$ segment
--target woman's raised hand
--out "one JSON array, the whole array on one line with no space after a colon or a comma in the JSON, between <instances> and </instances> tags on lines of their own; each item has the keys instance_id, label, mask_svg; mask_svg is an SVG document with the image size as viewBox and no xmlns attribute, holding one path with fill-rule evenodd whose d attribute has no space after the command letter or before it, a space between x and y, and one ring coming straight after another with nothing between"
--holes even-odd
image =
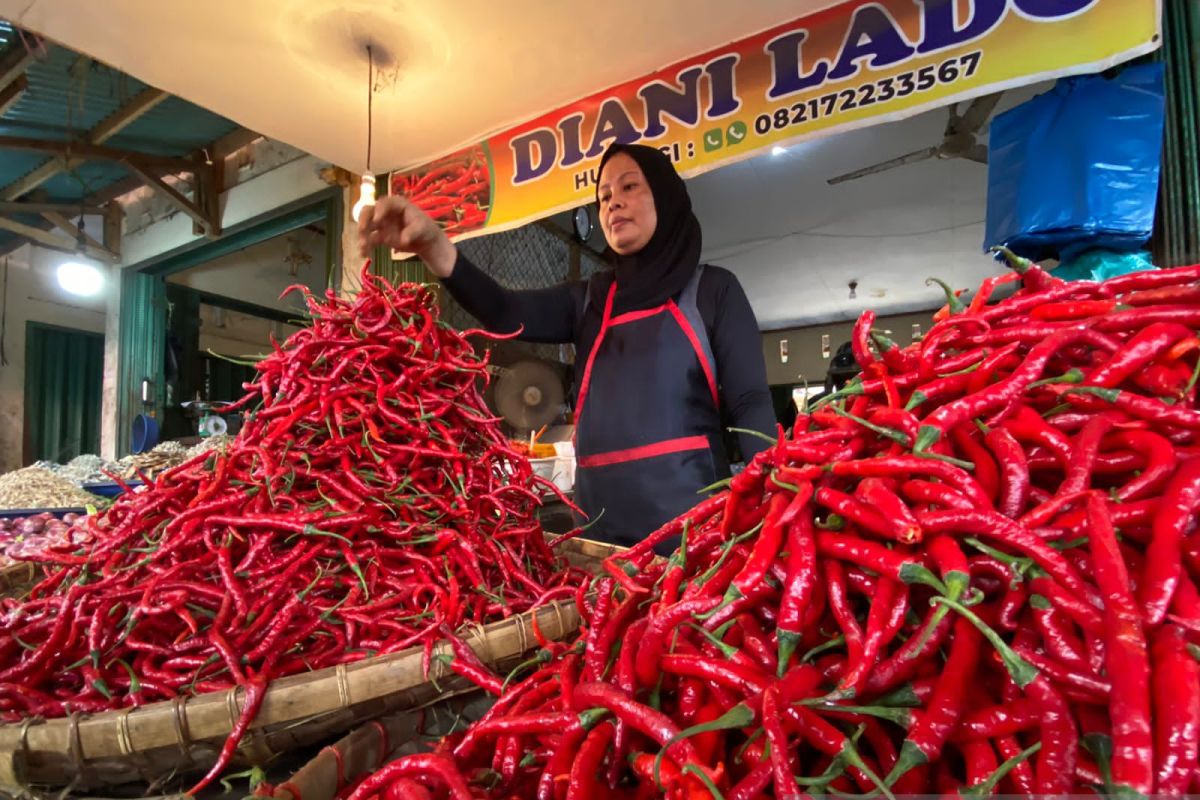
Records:
<instances>
[{"instance_id":1,"label":"woman's raised hand","mask_svg":"<svg viewBox=\"0 0 1200 800\"><path fill-rule=\"evenodd\" d=\"M454 246L438 225L417 206L404 197L394 195L381 198L375 205L363 208L358 224L358 231L361 255L366 259L374 248L383 245L395 250L412 253L419 257L438 278L447 278L452 271L457 254Z\"/></svg>"}]
</instances>

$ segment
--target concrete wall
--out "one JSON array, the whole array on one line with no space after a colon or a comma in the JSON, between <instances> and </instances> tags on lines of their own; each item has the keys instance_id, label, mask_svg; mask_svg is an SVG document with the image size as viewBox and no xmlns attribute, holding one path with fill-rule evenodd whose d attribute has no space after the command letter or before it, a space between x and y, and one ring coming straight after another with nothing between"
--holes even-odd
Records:
<instances>
[{"instance_id":1,"label":"concrete wall","mask_svg":"<svg viewBox=\"0 0 1200 800\"><path fill-rule=\"evenodd\" d=\"M282 301L279 296L291 284L303 284L319 292L325 288L325 237L314 231L299 229L285 236L269 240L169 277L167 281L207 293L224 296L265 307L288 311L298 311L304 308L303 298L295 292Z\"/></svg>"},{"instance_id":2,"label":"concrete wall","mask_svg":"<svg viewBox=\"0 0 1200 800\"><path fill-rule=\"evenodd\" d=\"M4 300L4 353L7 363L0 366L0 473L21 467L24 424L25 355L27 323L31 321L103 334L105 327L106 294L86 299L67 295L56 283L55 269L67 256L38 248L25 246L8 257L8 280ZM0 258L0 271L5 261Z\"/></svg>"},{"instance_id":3,"label":"concrete wall","mask_svg":"<svg viewBox=\"0 0 1200 800\"><path fill-rule=\"evenodd\" d=\"M300 329L295 326L272 322L261 318L217 308L203 303L200 307L201 329L199 343L200 350L213 352L232 357L251 356L269 353L272 333L281 342Z\"/></svg>"}]
</instances>

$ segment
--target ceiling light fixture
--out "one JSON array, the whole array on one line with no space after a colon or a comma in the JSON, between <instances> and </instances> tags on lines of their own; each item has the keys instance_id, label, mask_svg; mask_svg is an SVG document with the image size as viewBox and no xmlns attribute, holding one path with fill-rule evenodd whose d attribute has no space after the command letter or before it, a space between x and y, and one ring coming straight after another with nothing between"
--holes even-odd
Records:
<instances>
[{"instance_id":1,"label":"ceiling light fixture","mask_svg":"<svg viewBox=\"0 0 1200 800\"><path fill-rule=\"evenodd\" d=\"M372 45L368 44L366 47L368 58L367 154L366 161L366 170L361 177L359 198L352 208L351 215L353 220L357 222L365 208L374 205L376 200L376 179L371 170L371 162L373 114L373 54Z\"/></svg>"},{"instance_id":2,"label":"ceiling light fixture","mask_svg":"<svg viewBox=\"0 0 1200 800\"><path fill-rule=\"evenodd\" d=\"M57 268L56 275L59 286L67 293L82 297L89 297L97 295L104 287L104 277L100 270L94 265L83 261L69 261L63 263Z\"/></svg>"},{"instance_id":3,"label":"ceiling light fixture","mask_svg":"<svg viewBox=\"0 0 1200 800\"><path fill-rule=\"evenodd\" d=\"M77 228L77 259L61 263L56 271L57 282L62 290L75 296L86 297L96 296L103 288L105 280L102 271L86 257L87 239L84 226L84 211L81 207Z\"/></svg>"},{"instance_id":4,"label":"ceiling light fixture","mask_svg":"<svg viewBox=\"0 0 1200 800\"><path fill-rule=\"evenodd\" d=\"M772 148L771 153L772 156L779 156L787 153L787 148L777 145Z\"/></svg>"}]
</instances>

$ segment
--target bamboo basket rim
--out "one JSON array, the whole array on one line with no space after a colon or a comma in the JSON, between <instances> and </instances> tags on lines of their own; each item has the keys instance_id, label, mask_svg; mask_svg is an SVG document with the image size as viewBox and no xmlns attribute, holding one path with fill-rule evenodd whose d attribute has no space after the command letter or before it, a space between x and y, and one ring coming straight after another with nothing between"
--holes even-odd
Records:
<instances>
[{"instance_id":1,"label":"bamboo basket rim","mask_svg":"<svg viewBox=\"0 0 1200 800\"><path fill-rule=\"evenodd\" d=\"M28 718L18 723L0 724L0 786L22 787L31 783L67 783L63 781L28 780L23 768L35 753L66 754L76 777L87 773L90 761L137 758L142 754L167 748L198 769L202 763L192 752L194 744L225 740L240 714L244 689L234 688L89 715L79 714L53 719ZM442 639L434 646L428 681L421 670L423 647L417 646L403 651L282 678L270 683L260 712L251 725L240 749L254 761L267 761L277 754L264 747L259 734L273 726L293 726L319 722L322 718L433 685L437 698L452 694L439 688L442 681L454 687L454 672L438 655L453 656L451 643ZM537 645L531 626L536 616L538 628L549 639L564 639L578 630L579 620L573 601L553 601L537 609L483 626L472 625L458 632L481 660L492 666L523 654ZM379 709L378 713L397 711L412 704ZM301 700L295 710L291 701Z\"/></svg>"},{"instance_id":2,"label":"bamboo basket rim","mask_svg":"<svg viewBox=\"0 0 1200 800\"><path fill-rule=\"evenodd\" d=\"M270 786L269 796L279 800L330 800L360 779L383 767L395 758L412 739L403 739L397 736L409 727L415 735L427 735L421 713L449 704L460 698L468 700L473 695L483 695L481 690L468 691L459 694L443 697L420 706L386 715L359 724L336 741L324 747L296 769L282 782ZM330 788L328 793L316 790Z\"/></svg>"},{"instance_id":3,"label":"bamboo basket rim","mask_svg":"<svg viewBox=\"0 0 1200 800\"><path fill-rule=\"evenodd\" d=\"M169 772L204 768L214 762L216 751L240 716L245 690L236 686L222 691L175 698L123 709L51 719L30 718L14 723L0 723L0 790L35 785L115 785ZM298 737L329 725L322 735L330 735L382 715L420 707L474 688L456 675L441 656L454 654L449 641L440 639L433 647L428 681L422 672L423 646L314 671L281 677L271 682L261 708L238 749L241 760L262 764L287 751L272 748L273 738ZM494 666L521 656L537 646L532 621L548 640L566 639L579 629L580 619L573 600L563 600L484 625L469 624L456 631L484 663ZM594 564L626 548L575 536L557 545L564 559L578 567L579 561ZM37 570L32 562L21 562L21 572L32 579ZM99 763L120 779L102 777L95 767ZM39 762L58 760L57 768ZM0 570L1 588L7 572Z\"/></svg>"}]
</instances>

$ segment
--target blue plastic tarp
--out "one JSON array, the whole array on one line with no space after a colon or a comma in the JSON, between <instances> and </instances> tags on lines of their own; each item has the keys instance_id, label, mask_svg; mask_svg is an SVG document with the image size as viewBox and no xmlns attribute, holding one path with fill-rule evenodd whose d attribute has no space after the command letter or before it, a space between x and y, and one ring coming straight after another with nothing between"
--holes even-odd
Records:
<instances>
[{"instance_id":1,"label":"blue plastic tarp","mask_svg":"<svg viewBox=\"0 0 1200 800\"><path fill-rule=\"evenodd\" d=\"M1158 192L1164 120L1164 74L1161 62L1128 67L1111 79L1096 75L1060 80L1052 90L998 116L992 121L989 139L988 194L985 246L1003 245L1030 259L1065 258L1095 248L1123 251L1140 249L1151 237Z\"/></svg>"}]
</instances>

